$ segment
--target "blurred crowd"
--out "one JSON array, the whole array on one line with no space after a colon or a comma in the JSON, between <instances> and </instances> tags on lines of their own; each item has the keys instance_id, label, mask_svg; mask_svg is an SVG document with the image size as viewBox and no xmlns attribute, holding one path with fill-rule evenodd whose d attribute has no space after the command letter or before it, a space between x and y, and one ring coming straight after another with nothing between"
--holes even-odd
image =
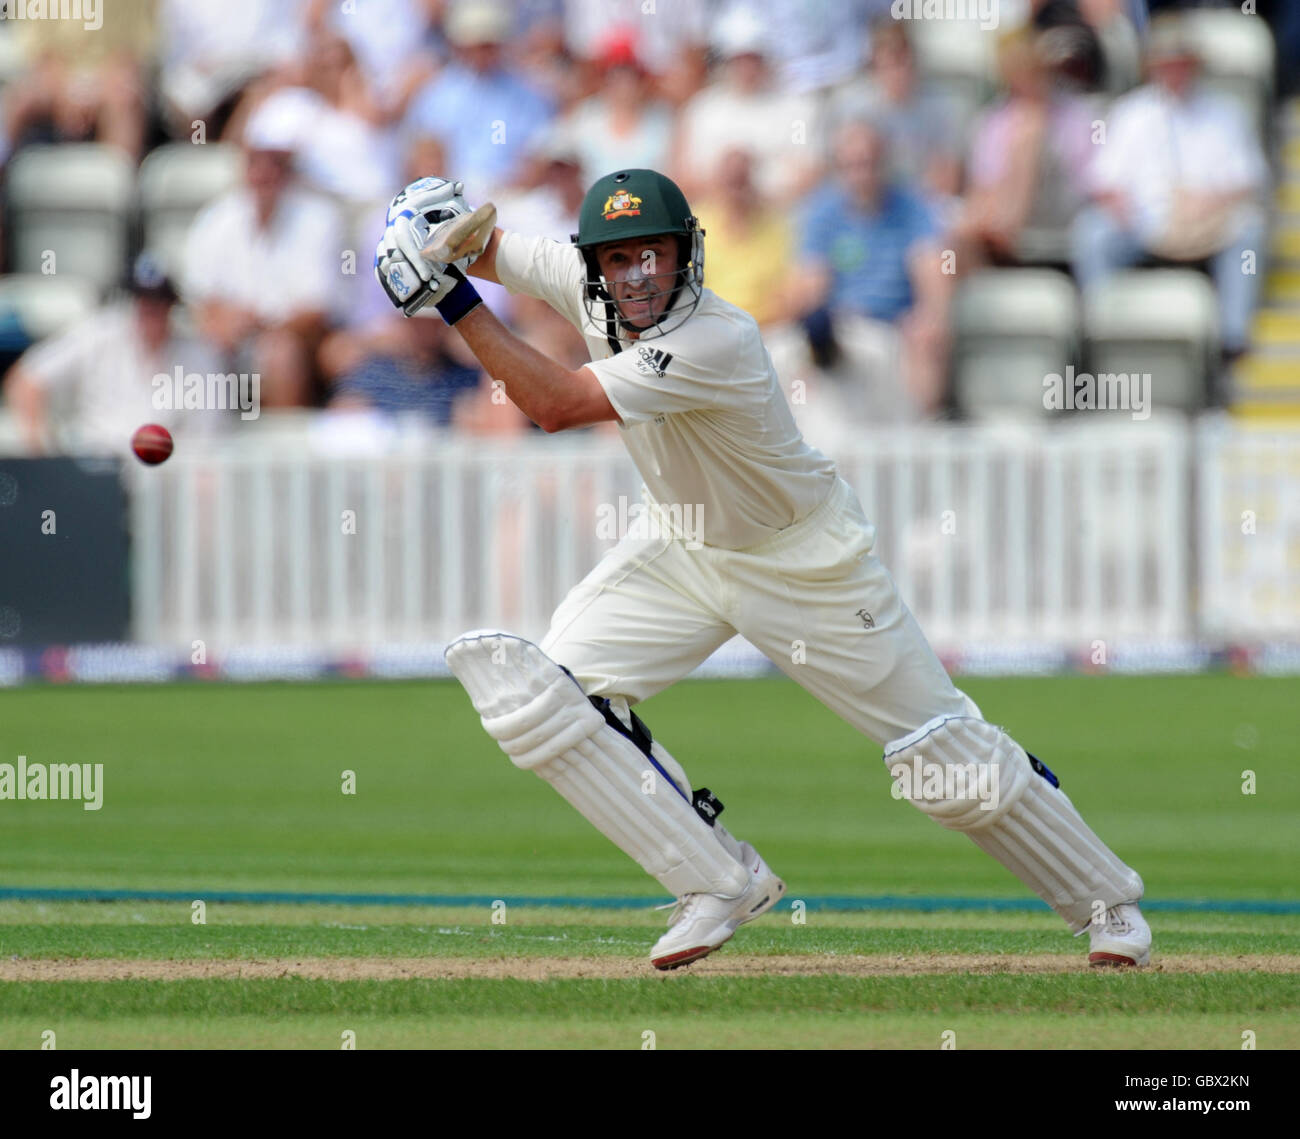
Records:
<instances>
[{"instance_id":1,"label":"blurred crowd","mask_svg":"<svg viewBox=\"0 0 1300 1139\"><path fill-rule=\"evenodd\" d=\"M997 63L991 87L952 70L939 82L922 49L932 21L896 18L888 0L313 0L140 0L106 7L95 32L73 21L1 21L0 159L5 163L4 259L9 273L41 272L25 249L17 195L24 154L48 144L101 143L140 169L165 148L237 147L238 169L166 247L149 245L147 227L133 224L113 266L126 291L105 291L99 308L29 347L14 342L4 401L31 450L54 447L53 415L80 416L83 436L118 440L145 419L182 424L184 407L140 413L157 373L257 373L261 408L329 408L377 418L408 413L462 432L529 431L437 317L397 317L370 275L387 199L409 180L431 173L462 180L469 202L496 201L502 226L568 241L586 185L605 172L629 166L663 169L681 185L706 230L706 285L757 318L795 405L849 426L952 415L952 298L961 279L984 266L1057 266L1085 290L1127 265L1195 264L1215 283L1225 361L1246 350L1258 278L1238 271L1244 251L1261 249L1269 219L1271 101L1300 87L1300 3L1258 4L1277 45L1278 73L1259 78L1269 101L1257 109L1199 85L1202 60L1179 5L1151 0L993 0L998 26L966 33L987 39ZM486 301L535 346L576 368L586 360L582 339L546 306L487 286ZM194 430L229 430L237 419L208 415ZM87 201L103 187L87 173ZM77 184L60 190L76 207Z\"/></svg>"}]
</instances>

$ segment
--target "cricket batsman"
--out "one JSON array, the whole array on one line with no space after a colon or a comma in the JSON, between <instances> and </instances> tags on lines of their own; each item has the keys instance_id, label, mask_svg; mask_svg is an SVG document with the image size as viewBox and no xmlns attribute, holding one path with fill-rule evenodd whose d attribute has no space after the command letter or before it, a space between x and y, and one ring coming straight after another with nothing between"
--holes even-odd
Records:
<instances>
[{"instance_id":1,"label":"cricket batsman","mask_svg":"<svg viewBox=\"0 0 1300 1139\"><path fill-rule=\"evenodd\" d=\"M1150 931L1138 908L1144 883L1086 824L1048 768L982 715L972 700L955 688L873 550L874 528L829 459L803 442L753 318L704 288L704 235L677 185L656 171L629 168L601 177L586 194L572 244L501 230L489 203L472 210L459 183L432 176L409 184L392 202L374 267L387 296L408 315L432 303L521 410L548 433L613 420L642 478L647 508L630 531L562 601L540 646L504 632L470 631L448 646L446 658L490 734L515 764L539 775L678 900L665 933L649 952L652 965L666 971L705 957L778 902L786 887L753 846L734 837L719 819L723 805L709 789L693 790L683 768L631 709L678 680L738 632L835 713L884 748L884 763L894 774L924 762L965 778L907 781L909 801L944 827L963 832L1051 906L1076 935L1088 930L1093 965L1144 965L1149 959ZM572 323L586 339L592 362L573 371L524 343L482 305L471 276L544 301ZM960 793L973 786L997 788L994 799ZM680 525L689 505L696 520L688 540Z\"/></svg>"}]
</instances>

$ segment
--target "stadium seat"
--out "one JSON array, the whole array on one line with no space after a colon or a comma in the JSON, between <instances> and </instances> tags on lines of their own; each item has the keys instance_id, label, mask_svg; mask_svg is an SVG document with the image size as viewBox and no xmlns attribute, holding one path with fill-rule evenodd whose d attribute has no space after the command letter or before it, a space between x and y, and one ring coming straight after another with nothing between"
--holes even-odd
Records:
<instances>
[{"instance_id":1,"label":"stadium seat","mask_svg":"<svg viewBox=\"0 0 1300 1139\"><path fill-rule=\"evenodd\" d=\"M1088 366L1090 373L1151 373L1152 403L1157 407L1190 410L1206 405L1210 376L1218 354L1218 305L1214 288L1206 276L1190 269L1152 269L1120 272L1100 286L1085 300L1085 334L1089 345Z\"/></svg>"},{"instance_id":2,"label":"stadium seat","mask_svg":"<svg viewBox=\"0 0 1300 1139\"><path fill-rule=\"evenodd\" d=\"M909 23L908 31L912 38L920 71L927 88L955 96L968 106L977 106L985 102L993 92L997 79L996 52L996 34L981 30L977 22L953 20L916 20Z\"/></svg>"},{"instance_id":3,"label":"stadium seat","mask_svg":"<svg viewBox=\"0 0 1300 1139\"><path fill-rule=\"evenodd\" d=\"M1068 266L1070 259L1070 232L1067 226L1040 226L1026 225L1020 234L1015 247L1016 260L1023 265L1039 265Z\"/></svg>"},{"instance_id":4,"label":"stadium seat","mask_svg":"<svg viewBox=\"0 0 1300 1139\"><path fill-rule=\"evenodd\" d=\"M118 283L125 273L134 187L134 165L124 153L113 147L90 143L35 145L21 149L10 164L7 185L12 239L12 265L17 272L49 273L48 252L54 252L54 273L83 276L102 288Z\"/></svg>"},{"instance_id":5,"label":"stadium seat","mask_svg":"<svg viewBox=\"0 0 1300 1139\"><path fill-rule=\"evenodd\" d=\"M1066 274L1044 269L1004 269L979 272L964 282L957 294L954 309L954 391L959 408L970 417L988 416L1034 418L1044 414L1044 378L1052 373L1063 374L1066 365L1074 360L1079 339L1078 300L1074 284Z\"/></svg>"},{"instance_id":6,"label":"stadium seat","mask_svg":"<svg viewBox=\"0 0 1300 1139\"><path fill-rule=\"evenodd\" d=\"M62 273L53 276L25 273L0 276L0 315L16 317L26 340L32 343L65 328L88 315L96 308L97 291L93 282Z\"/></svg>"},{"instance_id":7,"label":"stadium seat","mask_svg":"<svg viewBox=\"0 0 1300 1139\"><path fill-rule=\"evenodd\" d=\"M1184 14L1186 26L1201 58L1205 85L1237 101L1260 132L1261 141L1266 142L1267 112L1273 88L1275 47L1271 32L1262 18L1242 15L1238 10L1197 9Z\"/></svg>"},{"instance_id":8,"label":"stadium seat","mask_svg":"<svg viewBox=\"0 0 1300 1139\"><path fill-rule=\"evenodd\" d=\"M179 272L185 237L194 218L202 207L234 185L240 177L241 158L238 148L224 143L205 144L173 143L159 147L147 156L140 169L139 188L144 247L156 254L172 273Z\"/></svg>"}]
</instances>

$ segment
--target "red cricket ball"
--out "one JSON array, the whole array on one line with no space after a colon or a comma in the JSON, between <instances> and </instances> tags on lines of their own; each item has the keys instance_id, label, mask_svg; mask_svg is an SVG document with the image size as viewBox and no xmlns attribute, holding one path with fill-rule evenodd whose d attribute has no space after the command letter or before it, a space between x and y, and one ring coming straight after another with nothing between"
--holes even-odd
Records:
<instances>
[{"instance_id":1,"label":"red cricket ball","mask_svg":"<svg viewBox=\"0 0 1300 1139\"><path fill-rule=\"evenodd\" d=\"M139 428L132 437L132 447L137 457L143 462L150 465L160 464L172 454L174 447L172 436L165 427L155 424L148 424Z\"/></svg>"}]
</instances>

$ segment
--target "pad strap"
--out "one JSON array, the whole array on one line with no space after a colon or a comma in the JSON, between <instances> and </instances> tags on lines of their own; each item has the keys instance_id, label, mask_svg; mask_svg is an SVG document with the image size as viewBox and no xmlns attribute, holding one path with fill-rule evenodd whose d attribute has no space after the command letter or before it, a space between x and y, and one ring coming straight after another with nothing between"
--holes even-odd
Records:
<instances>
[{"instance_id":1,"label":"pad strap","mask_svg":"<svg viewBox=\"0 0 1300 1139\"><path fill-rule=\"evenodd\" d=\"M506 633L469 633L449 646L445 655L450 669L465 687L488 732L517 766L531 770L549 783L603 833L674 894L711 893L736 897L749 886L749 871L726 848L670 777L671 791L662 790L656 779L646 779L650 765L662 773L665 769L632 739L632 727L617 730L574 679L535 645ZM643 740L650 741L649 732L642 727Z\"/></svg>"}]
</instances>

